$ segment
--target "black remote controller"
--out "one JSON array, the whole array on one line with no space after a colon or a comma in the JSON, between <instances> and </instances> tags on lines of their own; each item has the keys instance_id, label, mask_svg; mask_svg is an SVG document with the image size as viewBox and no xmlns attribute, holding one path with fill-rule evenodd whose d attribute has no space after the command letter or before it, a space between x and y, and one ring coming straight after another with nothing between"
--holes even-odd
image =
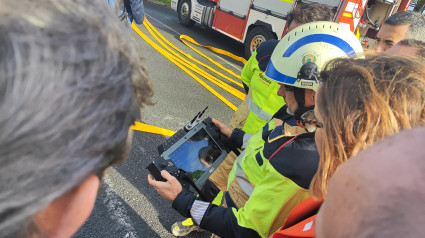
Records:
<instances>
[{"instance_id":1,"label":"black remote controller","mask_svg":"<svg viewBox=\"0 0 425 238\"><path fill-rule=\"evenodd\" d=\"M162 177L160 172L157 167L156 167L154 163L149 164L147 167L146 167L155 180L160 181L166 182L167 180Z\"/></svg>"}]
</instances>

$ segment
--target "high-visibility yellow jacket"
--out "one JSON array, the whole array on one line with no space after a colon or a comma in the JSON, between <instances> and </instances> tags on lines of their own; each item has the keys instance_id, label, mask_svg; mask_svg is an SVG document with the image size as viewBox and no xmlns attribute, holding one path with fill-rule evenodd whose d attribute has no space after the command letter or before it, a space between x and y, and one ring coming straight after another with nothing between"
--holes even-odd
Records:
<instances>
[{"instance_id":1,"label":"high-visibility yellow jacket","mask_svg":"<svg viewBox=\"0 0 425 238\"><path fill-rule=\"evenodd\" d=\"M223 197L227 207L218 207L207 202L195 200L196 196L184 189L176 198L171 206L184 216L191 216L195 223L201 227L222 237L269 237L283 225L291 210L309 196L308 187L312 178L316 172L319 160L319 156L314 141L314 133L307 133L304 129L299 127L295 119L287 114L273 120L256 133L249 141L244 152L238 157L229 176L229 186ZM286 112L286 106L279 111ZM242 203L238 201L245 199Z\"/></svg>"},{"instance_id":2,"label":"high-visibility yellow jacket","mask_svg":"<svg viewBox=\"0 0 425 238\"><path fill-rule=\"evenodd\" d=\"M249 134L254 134L268 122L272 119L272 117L281 107L285 105L284 99L276 94L279 86L276 82L266 79L263 75L274 49L279 41L277 40L270 40L260 45L245 65L241 73L241 78L244 85L248 90L248 94L245 100L240 105L232 118L230 125L233 129L238 128Z\"/></svg>"}]
</instances>

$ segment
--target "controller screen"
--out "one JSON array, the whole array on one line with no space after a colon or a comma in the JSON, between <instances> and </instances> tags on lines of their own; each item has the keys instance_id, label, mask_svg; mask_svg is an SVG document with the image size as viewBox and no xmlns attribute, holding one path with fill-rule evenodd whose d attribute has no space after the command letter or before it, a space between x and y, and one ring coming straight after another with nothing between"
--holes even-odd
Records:
<instances>
[{"instance_id":1,"label":"controller screen","mask_svg":"<svg viewBox=\"0 0 425 238\"><path fill-rule=\"evenodd\" d=\"M170 160L172 160L175 165L186 172L191 174L193 181L196 181L214 162L222 153L218 147L203 128L195 134L189 139L182 144L182 145L169 155Z\"/></svg>"}]
</instances>

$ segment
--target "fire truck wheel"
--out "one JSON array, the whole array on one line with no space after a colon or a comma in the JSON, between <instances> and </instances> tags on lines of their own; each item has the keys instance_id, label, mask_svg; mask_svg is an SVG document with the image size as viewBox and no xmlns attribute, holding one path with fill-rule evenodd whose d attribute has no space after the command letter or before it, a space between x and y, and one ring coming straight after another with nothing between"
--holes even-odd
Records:
<instances>
[{"instance_id":1,"label":"fire truck wheel","mask_svg":"<svg viewBox=\"0 0 425 238\"><path fill-rule=\"evenodd\" d=\"M261 43L271 39L275 39L275 38L274 34L262 26L258 26L249 31L247 35L244 43L245 53L245 58L249 60L250 57Z\"/></svg>"},{"instance_id":2,"label":"fire truck wheel","mask_svg":"<svg viewBox=\"0 0 425 238\"><path fill-rule=\"evenodd\" d=\"M181 0L179 1L178 10L177 8L179 21L182 25L189 27L191 26L195 23L194 21L190 19L191 5L191 1L189 0Z\"/></svg>"}]
</instances>

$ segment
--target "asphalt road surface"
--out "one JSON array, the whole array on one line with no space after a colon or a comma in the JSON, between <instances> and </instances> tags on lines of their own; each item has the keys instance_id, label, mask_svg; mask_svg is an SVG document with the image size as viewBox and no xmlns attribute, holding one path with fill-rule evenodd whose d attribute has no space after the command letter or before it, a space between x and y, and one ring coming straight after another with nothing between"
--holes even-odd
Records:
<instances>
[{"instance_id":1,"label":"asphalt road surface","mask_svg":"<svg viewBox=\"0 0 425 238\"><path fill-rule=\"evenodd\" d=\"M74 237L78 238L85 237L125 238L144 237L174 237L170 231L172 223L185 219L171 208L171 204L161 198L148 184L146 166L158 155L157 148L166 138L165 136L145 132L135 131L132 148L129 156L124 163L108 170L107 176L96 201L95 208L91 216ZM145 107L142 111L142 122L151 125L175 131L179 130L194 116L205 107L209 107L203 118L214 117L228 124L234 111L226 105L187 74L153 48L136 33L130 29L131 38L134 42L138 54L143 58L153 83L155 94L153 100L156 105ZM145 11L148 21L169 41L177 47L209 65L213 65L180 42L179 38L181 34L188 35L200 43L227 50L242 57L243 49L241 44L212 30L196 25L191 28L182 27L178 21L177 14L168 7L145 1ZM203 48L196 48L239 75L243 64L211 52ZM209 82L205 82L236 106L240 104L241 100ZM195 232L187 237L208 237L212 234L207 232ZM138 26L140 30L153 39L144 26Z\"/></svg>"}]
</instances>

